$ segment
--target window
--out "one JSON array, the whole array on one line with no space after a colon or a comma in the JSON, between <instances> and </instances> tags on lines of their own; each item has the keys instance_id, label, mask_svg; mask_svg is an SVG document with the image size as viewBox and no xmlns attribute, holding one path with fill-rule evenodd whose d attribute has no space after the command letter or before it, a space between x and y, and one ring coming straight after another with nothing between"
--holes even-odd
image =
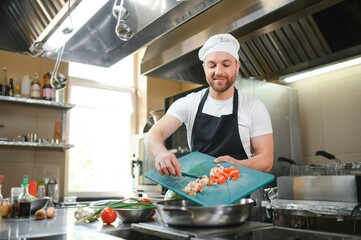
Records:
<instances>
[{"instance_id":1,"label":"window","mask_svg":"<svg viewBox=\"0 0 361 240\"><path fill-rule=\"evenodd\" d=\"M75 146L69 150L68 163L68 183L67 190L68 194L80 197L104 197L127 196L131 194L131 171L130 167L131 155L131 141L133 133L132 119L134 115L133 64L133 58L129 57L109 68L105 68L73 63L69 63L69 76L71 77L69 87L69 101L76 105L69 113L69 142Z\"/></svg>"}]
</instances>

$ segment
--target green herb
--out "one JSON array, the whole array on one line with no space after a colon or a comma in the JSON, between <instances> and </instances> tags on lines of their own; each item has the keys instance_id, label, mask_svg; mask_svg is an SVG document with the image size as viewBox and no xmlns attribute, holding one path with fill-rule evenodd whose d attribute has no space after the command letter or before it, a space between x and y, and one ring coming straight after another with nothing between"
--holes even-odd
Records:
<instances>
[{"instance_id":1,"label":"green herb","mask_svg":"<svg viewBox=\"0 0 361 240\"><path fill-rule=\"evenodd\" d=\"M91 222L97 219L99 216L102 210L107 207L114 209L125 208L134 208L132 209L141 208L149 208L154 209L157 207L150 202L137 202L136 200L132 199L125 199L120 201L114 202L108 205L103 206L99 208L95 211L84 217L76 221L75 224L78 224L86 222Z\"/></svg>"}]
</instances>

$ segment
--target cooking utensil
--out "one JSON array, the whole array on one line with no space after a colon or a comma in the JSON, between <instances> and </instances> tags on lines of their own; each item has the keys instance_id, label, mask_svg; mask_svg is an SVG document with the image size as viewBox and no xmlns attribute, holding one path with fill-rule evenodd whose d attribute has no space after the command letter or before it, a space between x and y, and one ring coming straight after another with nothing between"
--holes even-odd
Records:
<instances>
[{"instance_id":1,"label":"cooking utensil","mask_svg":"<svg viewBox=\"0 0 361 240\"><path fill-rule=\"evenodd\" d=\"M189 200L175 200L156 202L155 204L161 217L165 223L169 225L180 226L215 227L234 225L242 223L247 219L255 203L254 199L245 198L240 200L238 204L212 206L208 207L200 206Z\"/></svg>"},{"instance_id":2,"label":"cooking utensil","mask_svg":"<svg viewBox=\"0 0 361 240\"><path fill-rule=\"evenodd\" d=\"M185 177L189 177L197 179L201 179L203 177L197 176L183 172L182 171L182 176Z\"/></svg>"},{"instance_id":3,"label":"cooking utensil","mask_svg":"<svg viewBox=\"0 0 361 240\"><path fill-rule=\"evenodd\" d=\"M154 169L145 173L145 177L158 183L168 189L170 189L183 197L200 205L207 206L212 206L224 204L232 204L274 180L274 176L270 174L265 173L226 162L220 164L225 167L233 166L240 169L240 177L236 181L230 180L228 182L228 187L226 184L210 186L204 186L202 191L195 196L191 196L181 190L190 182L190 179L186 177L182 177L161 175ZM193 152L178 159L182 167L182 171L195 176L202 176L204 175L209 176L211 169L217 165L213 161L215 157L205 154L197 152ZM229 189L229 195L227 189Z\"/></svg>"},{"instance_id":4,"label":"cooking utensil","mask_svg":"<svg viewBox=\"0 0 361 240\"><path fill-rule=\"evenodd\" d=\"M46 207L48 204L50 200L50 198L48 197L42 197L44 198L32 199L31 202L30 206L31 204L30 210L33 215L37 210L38 210L46 208Z\"/></svg>"},{"instance_id":5,"label":"cooking utensil","mask_svg":"<svg viewBox=\"0 0 361 240\"><path fill-rule=\"evenodd\" d=\"M141 222L145 221L151 216L152 212L155 209L147 208L117 208L119 209L114 209L116 212L118 217L125 223L130 223Z\"/></svg>"}]
</instances>

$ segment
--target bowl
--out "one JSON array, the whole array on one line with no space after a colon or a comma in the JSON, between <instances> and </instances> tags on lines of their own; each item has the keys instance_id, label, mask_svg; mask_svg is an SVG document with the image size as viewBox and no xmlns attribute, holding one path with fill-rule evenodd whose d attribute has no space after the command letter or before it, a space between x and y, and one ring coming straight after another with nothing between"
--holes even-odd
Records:
<instances>
[{"instance_id":1,"label":"bowl","mask_svg":"<svg viewBox=\"0 0 361 240\"><path fill-rule=\"evenodd\" d=\"M133 223L146 221L152 214L153 209L149 208L115 208L117 209L113 209L116 211L118 218L122 220L122 222L127 223Z\"/></svg>"},{"instance_id":2,"label":"bowl","mask_svg":"<svg viewBox=\"0 0 361 240\"><path fill-rule=\"evenodd\" d=\"M31 205L30 210L32 214L36 212L37 210L42 209L46 207L48 205L49 201L50 198L46 197L42 198L32 199L31 201Z\"/></svg>"}]
</instances>

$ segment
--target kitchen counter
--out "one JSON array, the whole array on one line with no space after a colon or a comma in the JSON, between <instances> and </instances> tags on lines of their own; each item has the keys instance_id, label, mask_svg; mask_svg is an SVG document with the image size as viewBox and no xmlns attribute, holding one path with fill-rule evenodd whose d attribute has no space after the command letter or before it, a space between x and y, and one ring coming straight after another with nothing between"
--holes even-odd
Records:
<instances>
[{"instance_id":1,"label":"kitchen counter","mask_svg":"<svg viewBox=\"0 0 361 240\"><path fill-rule=\"evenodd\" d=\"M52 219L36 220L33 214L29 219L23 219L3 218L1 224L0 223L1 229L0 239L76 239L102 239L107 240L118 239L125 239L121 237L127 237L130 231L130 224L124 224L118 219L110 225L103 225L101 221L96 221L89 223L80 224L76 225L74 224L76 220L74 216L75 208L62 208L60 209L56 209L56 216Z\"/></svg>"},{"instance_id":2,"label":"kitchen counter","mask_svg":"<svg viewBox=\"0 0 361 240\"><path fill-rule=\"evenodd\" d=\"M334 234L324 232L310 231L298 229L284 228L276 227L271 224L251 221L247 221L241 225L219 228L181 228L168 226L160 219L158 213L154 218L146 222L131 224L124 224L118 219L110 225L103 225L101 221L97 221L75 225L75 220L74 216L75 208L63 208L57 210L55 217L53 219L35 220L34 216L28 219L16 219L8 218L2 220L0 239L34 239L43 240L47 239L56 240L68 240L72 239L83 240L95 239L110 240L131 240L135 239L150 240L176 239L181 240L192 239L196 240L211 239L235 239L234 236L244 236L238 239L250 239L245 236L261 234L260 237L251 239L295 239L293 237L303 240L313 239L344 240L350 240L361 239L361 236Z\"/></svg>"}]
</instances>

